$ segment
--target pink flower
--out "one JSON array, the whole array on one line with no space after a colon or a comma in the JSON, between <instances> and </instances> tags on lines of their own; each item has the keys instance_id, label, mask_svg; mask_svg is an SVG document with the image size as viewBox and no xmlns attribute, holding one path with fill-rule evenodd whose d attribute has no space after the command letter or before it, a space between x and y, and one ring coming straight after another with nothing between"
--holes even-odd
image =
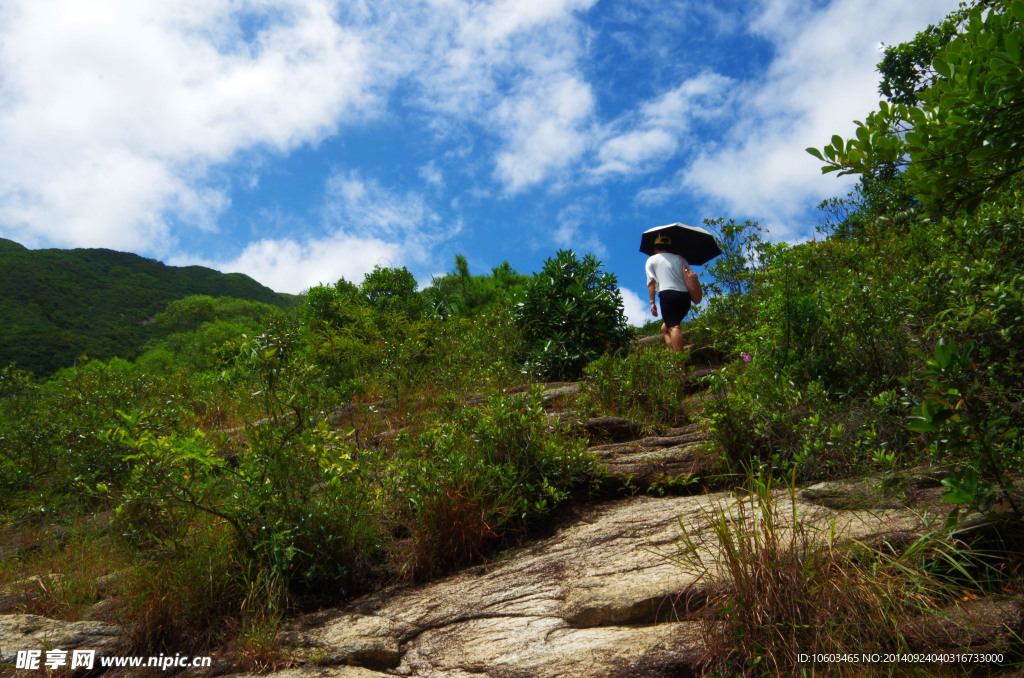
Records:
<instances>
[{"instance_id":1,"label":"pink flower","mask_svg":"<svg viewBox=\"0 0 1024 678\"><path fill-rule=\"evenodd\" d=\"M747 363L751 362L752 358L750 355L744 352L741 352L741 357L743 361L743 362Z\"/></svg>"}]
</instances>

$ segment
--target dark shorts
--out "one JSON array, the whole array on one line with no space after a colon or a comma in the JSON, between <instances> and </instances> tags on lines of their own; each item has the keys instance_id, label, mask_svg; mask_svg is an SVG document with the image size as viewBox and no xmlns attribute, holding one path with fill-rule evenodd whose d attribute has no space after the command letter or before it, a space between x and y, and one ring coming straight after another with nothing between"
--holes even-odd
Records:
<instances>
[{"instance_id":1,"label":"dark shorts","mask_svg":"<svg viewBox=\"0 0 1024 678\"><path fill-rule=\"evenodd\" d=\"M675 290L665 290L659 292L659 296L662 318L665 325L670 328L679 325L690 309L691 303L691 299L689 293Z\"/></svg>"}]
</instances>

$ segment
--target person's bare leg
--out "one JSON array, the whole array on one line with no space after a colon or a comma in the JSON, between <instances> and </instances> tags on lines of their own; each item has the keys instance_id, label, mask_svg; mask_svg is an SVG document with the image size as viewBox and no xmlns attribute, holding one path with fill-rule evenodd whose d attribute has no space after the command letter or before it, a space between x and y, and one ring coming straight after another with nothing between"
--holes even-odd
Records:
<instances>
[{"instance_id":1,"label":"person's bare leg","mask_svg":"<svg viewBox=\"0 0 1024 678\"><path fill-rule=\"evenodd\" d=\"M672 346L672 341L669 328L663 323L661 327L661 332L666 344L671 350Z\"/></svg>"},{"instance_id":2,"label":"person's bare leg","mask_svg":"<svg viewBox=\"0 0 1024 678\"><path fill-rule=\"evenodd\" d=\"M683 348L683 336L680 328L678 325L668 329L668 337L670 350L674 352L682 352Z\"/></svg>"}]
</instances>

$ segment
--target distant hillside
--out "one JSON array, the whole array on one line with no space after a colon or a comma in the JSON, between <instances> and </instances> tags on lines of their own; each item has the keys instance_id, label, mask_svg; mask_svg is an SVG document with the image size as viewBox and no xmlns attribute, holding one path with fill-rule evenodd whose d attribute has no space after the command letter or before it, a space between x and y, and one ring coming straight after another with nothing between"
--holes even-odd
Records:
<instances>
[{"instance_id":1,"label":"distant hillside","mask_svg":"<svg viewBox=\"0 0 1024 678\"><path fill-rule=\"evenodd\" d=\"M294 296L276 293L247 276L237 273L225 274L202 266L174 267L133 254L104 249L30 250L17 243L0 238L0 368L12 362L40 377L73 364L79 355L102 359L116 356L131 359L139 354L142 346L161 331L151 323L153 316L173 300L192 295L226 296L286 307L295 303Z\"/></svg>"}]
</instances>

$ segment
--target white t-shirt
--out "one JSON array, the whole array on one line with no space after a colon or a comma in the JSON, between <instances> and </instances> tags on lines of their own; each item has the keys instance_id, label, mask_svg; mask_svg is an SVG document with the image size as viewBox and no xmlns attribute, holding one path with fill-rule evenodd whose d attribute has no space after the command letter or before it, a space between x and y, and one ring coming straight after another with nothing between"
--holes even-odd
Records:
<instances>
[{"instance_id":1,"label":"white t-shirt","mask_svg":"<svg viewBox=\"0 0 1024 678\"><path fill-rule=\"evenodd\" d=\"M662 252L649 257L645 266L648 284L653 279L657 284L657 291L672 290L687 292L687 288L683 276L683 268L686 264L685 259L679 255Z\"/></svg>"}]
</instances>

